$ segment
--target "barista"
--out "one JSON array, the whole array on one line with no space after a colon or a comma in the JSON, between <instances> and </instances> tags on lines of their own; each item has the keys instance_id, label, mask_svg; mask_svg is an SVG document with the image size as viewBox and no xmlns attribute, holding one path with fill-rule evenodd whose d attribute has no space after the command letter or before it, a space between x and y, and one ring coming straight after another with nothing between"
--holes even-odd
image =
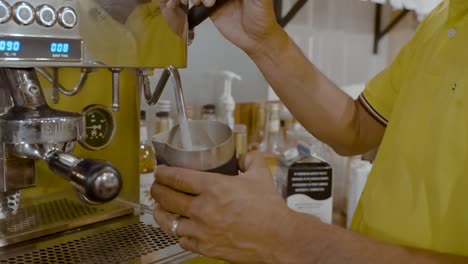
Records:
<instances>
[{"instance_id":1,"label":"barista","mask_svg":"<svg viewBox=\"0 0 468 264\"><path fill-rule=\"evenodd\" d=\"M358 100L353 101L308 61L276 21L271 0L231 0L211 17L219 31L229 40L247 53L260 69L265 77L294 115L313 135L333 147L335 151L343 155L361 154L380 146L380 150L356 213L351 232L322 223L315 218L289 210L275 188L265 162L259 154L250 154L240 162L246 173L238 177L229 177L177 168L159 167L152 193L158 204L154 214L156 221L168 232L179 237L180 244L188 250L238 263L468 263L468 178L466 174L468 167L468 79L466 72L468 65L468 0L446 0L425 19L414 37L403 49L391 66L372 79ZM203 4L210 6L215 0L206 0Z\"/></svg>"}]
</instances>

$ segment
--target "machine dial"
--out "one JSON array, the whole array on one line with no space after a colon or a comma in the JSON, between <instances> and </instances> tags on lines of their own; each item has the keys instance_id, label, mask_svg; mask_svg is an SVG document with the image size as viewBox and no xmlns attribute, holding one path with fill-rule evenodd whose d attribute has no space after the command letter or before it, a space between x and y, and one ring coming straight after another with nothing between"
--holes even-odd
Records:
<instances>
[{"instance_id":1,"label":"machine dial","mask_svg":"<svg viewBox=\"0 0 468 264\"><path fill-rule=\"evenodd\" d=\"M60 9L58 13L58 20L61 26L63 26L65 28L70 29L75 27L78 21L78 17L74 9L70 7L64 7Z\"/></svg>"},{"instance_id":2,"label":"machine dial","mask_svg":"<svg viewBox=\"0 0 468 264\"><path fill-rule=\"evenodd\" d=\"M113 114L107 107L100 105L90 105L83 110L83 115L85 116L86 134L85 138L80 141L81 145L87 149L96 151L103 149L108 146L111 142L113 138L115 131L115 122Z\"/></svg>"},{"instance_id":3,"label":"machine dial","mask_svg":"<svg viewBox=\"0 0 468 264\"><path fill-rule=\"evenodd\" d=\"M0 1L0 22L1 24L5 23L9 21L11 17L11 8L9 4L4 1Z\"/></svg>"},{"instance_id":4,"label":"machine dial","mask_svg":"<svg viewBox=\"0 0 468 264\"><path fill-rule=\"evenodd\" d=\"M48 5L42 5L36 8L36 16L37 22L41 25L46 27L50 27L54 25L56 23L57 19L56 11L55 10L52 6Z\"/></svg>"},{"instance_id":5,"label":"machine dial","mask_svg":"<svg viewBox=\"0 0 468 264\"><path fill-rule=\"evenodd\" d=\"M13 17L16 22L21 25L29 25L33 23L35 18L35 11L33 6L26 2L17 2L13 7Z\"/></svg>"}]
</instances>

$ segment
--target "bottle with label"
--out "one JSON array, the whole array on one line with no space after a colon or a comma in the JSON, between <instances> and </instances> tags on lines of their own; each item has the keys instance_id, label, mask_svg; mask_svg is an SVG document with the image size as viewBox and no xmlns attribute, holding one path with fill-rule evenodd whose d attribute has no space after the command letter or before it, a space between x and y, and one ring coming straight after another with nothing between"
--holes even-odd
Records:
<instances>
[{"instance_id":1,"label":"bottle with label","mask_svg":"<svg viewBox=\"0 0 468 264\"><path fill-rule=\"evenodd\" d=\"M139 157L140 165L139 163L140 171L140 204L145 205L149 207L154 207L154 202L151 196L151 187L154 181L154 170L157 164L156 163L155 153L152 147L148 141L148 130L146 124L146 112L141 110L140 133L140 140Z\"/></svg>"},{"instance_id":2,"label":"bottle with label","mask_svg":"<svg viewBox=\"0 0 468 264\"><path fill-rule=\"evenodd\" d=\"M167 100L162 100L158 103L157 107L156 118L155 129L155 133L157 134L170 130L174 126L174 122L172 118L170 117L171 107L171 102Z\"/></svg>"}]
</instances>

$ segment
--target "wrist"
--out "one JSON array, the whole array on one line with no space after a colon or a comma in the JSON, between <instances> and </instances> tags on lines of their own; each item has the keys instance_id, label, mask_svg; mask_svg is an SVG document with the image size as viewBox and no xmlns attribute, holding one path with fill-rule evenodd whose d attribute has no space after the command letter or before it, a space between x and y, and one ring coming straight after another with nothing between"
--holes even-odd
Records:
<instances>
[{"instance_id":1,"label":"wrist","mask_svg":"<svg viewBox=\"0 0 468 264\"><path fill-rule=\"evenodd\" d=\"M285 51L291 40L286 32L279 25L275 25L269 32L265 37L258 40L254 48L250 50L244 50L249 57L254 61L262 60L262 59L274 57L278 56L284 49Z\"/></svg>"},{"instance_id":2,"label":"wrist","mask_svg":"<svg viewBox=\"0 0 468 264\"><path fill-rule=\"evenodd\" d=\"M275 259L274 263L288 264L307 263L318 263L322 253L329 246L329 242L327 238L330 234L329 225L324 224L317 218L290 210L290 215L289 226L283 229L281 232L279 241L284 243L277 243Z\"/></svg>"}]
</instances>

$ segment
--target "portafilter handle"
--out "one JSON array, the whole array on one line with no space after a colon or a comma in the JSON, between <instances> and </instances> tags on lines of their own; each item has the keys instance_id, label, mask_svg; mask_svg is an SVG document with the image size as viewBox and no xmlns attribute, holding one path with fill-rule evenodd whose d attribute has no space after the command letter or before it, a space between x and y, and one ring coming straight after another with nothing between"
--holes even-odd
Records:
<instances>
[{"instance_id":1,"label":"portafilter handle","mask_svg":"<svg viewBox=\"0 0 468 264\"><path fill-rule=\"evenodd\" d=\"M213 13L225 4L225 3L230 0L217 0L215 4L211 7L207 7L202 4L198 5L199 6L194 6L189 10L188 17L188 21L189 29L192 30L197 26L207 19Z\"/></svg>"},{"instance_id":2,"label":"portafilter handle","mask_svg":"<svg viewBox=\"0 0 468 264\"><path fill-rule=\"evenodd\" d=\"M103 203L111 201L118 196L122 187L122 178L117 169L107 162L90 159L80 159L70 154L56 151L47 156L46 160L50 169L51 170L65 178L76 188L87 202L94 203Z\"/></svg>"}]
</instances>

